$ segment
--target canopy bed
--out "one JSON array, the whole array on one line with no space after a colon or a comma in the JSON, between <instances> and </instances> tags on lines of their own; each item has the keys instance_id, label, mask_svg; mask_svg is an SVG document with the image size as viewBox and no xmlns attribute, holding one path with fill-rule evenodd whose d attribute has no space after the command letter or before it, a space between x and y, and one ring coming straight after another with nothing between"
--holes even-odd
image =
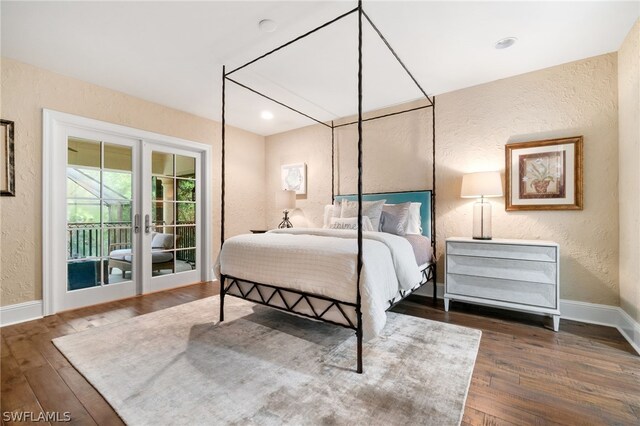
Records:
<instances>
[{"instance_id":1,"label":"canopy bed","mask_svg":"<svg viewBox=\"0 0 640 426\"><path fill-rule=\"evenodd\" d=\"M375 336L384 324L387 310L428 282L433 281L434 301L436 294L436 252L435 190L363 194L363 123L426 108L432 108L432 184L435 189L435 98L428 96L363 9L361 0L356 8L228 72L222 67L222 143L221 252L216 268L220 281L220 321L224 321L224 297L230 295L299 315L353 329L357 337L357 372L362 373L362 340ZM323 229L282 229L256 235L241 235L225 240L225 90L227 81L302 115L331 130L332 205L325 207L325 225L339 221L336 217L353 219L351 230ZM358 120L339 124L323 122L231 78L232 74L354 13L358 21ZM363 119L362 85L363 19L367 21L426 99L425 105ZM357 195L335 195L335 130L343 126L357 125ZM390 213L383 213L384 209L396 209L419 220L411 236L402 229L395 235L385 232L375 232L388 225L384 218L396 218ZM364 214L372 210L378 209L377 216ZM348 205L352 215L344 215Z\"/></svg>"}]
</instances>

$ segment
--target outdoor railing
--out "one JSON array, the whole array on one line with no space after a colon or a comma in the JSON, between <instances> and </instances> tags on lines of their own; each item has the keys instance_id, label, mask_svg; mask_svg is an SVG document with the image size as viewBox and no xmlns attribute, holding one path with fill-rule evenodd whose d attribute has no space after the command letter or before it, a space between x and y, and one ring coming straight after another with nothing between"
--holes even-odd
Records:
<instances>
[{"instance_id":1,"label":"outdoor railing","mask_svg":"<svg viewBox=\"0 0 640 426\"><path fill-rule=\"evenodd\" d=\"M131 222L113 222L105 224L103 228L99 224L81 223L76 222L74 223L68 223L67 236L68 243L67 250L67 259L80 259L90 257L96 257L107 256L113 244L118 244L118 248L124 248L131 247L132 237L132 233ZM195 226L177 226L175 231L179 241L179 247L196 247L196 235ZM189 262L195 262L195 250L179 250L176 256L178 260ZM101 237L100 239L101 228L103 235L103 252L100 251Z\"/></svg>"}]
</instances>

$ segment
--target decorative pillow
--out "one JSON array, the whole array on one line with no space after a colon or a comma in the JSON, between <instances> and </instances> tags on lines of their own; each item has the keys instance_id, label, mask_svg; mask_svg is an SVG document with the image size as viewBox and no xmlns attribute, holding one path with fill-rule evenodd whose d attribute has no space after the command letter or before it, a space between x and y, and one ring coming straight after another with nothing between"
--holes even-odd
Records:
<instances>
[{"instance_id":1,"label":"decorative pillow","mask_svg":"<svg viewBox=\"0 0 640 426\"><path fill-rule=\"evenodd\" d=\"M422 223L420 210L421 206L421 203L411 203L409 210L409 218L407 224L406 230L406 234L415 234L422 235Z\"/></svg>"},{"instance_id":2,"label":"decorative pillow","mask_svg":"<svg viewBox=\"0 0 640 426\"><path fill-rule=\"evenodd\" d=\"M370 220L374 230L379 230L380 218L383 206L386 200L380 200L378 201L362 201L363 208L362 215L367 216ZM344 200L343 199L340 217L343 218L357 217L358 213L358 201Z\"/></svg>"},{"instance_id":3,"label":"decorative pillow","mask_svg":"<svg viewBox=\"0 0 640 426\"><path fill-rule=\"evenodd\" d=\"M154 236L152 243L152 248L168 249L172 249L174 244L174 234L169 234L159 233Z\"/></svg>"},{"instance_id":4,"label":"decorative pillow","mask_svg":"<svg viewBox=\"0 0 640 426\"><path fill-rule=\"evenodd\" d=\"M333 205L325 205L324 209L323 228L329 228L331 224L331 218L340 218L341 208L340 202L337 202Z\"/></svg>"},{"instance_id":5,"label":"decorative pillow","mask_svg":"<svg viewBox=\"0 0 640 426\"><path fill-rule=\"evenodd\" d=\"M331 218L329 229L343 229L358 230L358 217L353 217L351 218ZM368 216L362 216L362 231L373 231L374 229L370 220Z\"/></svg>"},{"instance_id":6,"label":"decorative pillow","mask_svg":"<svg viewBox=\"0 0 640 426\"><path fill-rule=\"evenodd\" d=\"M382 218L380 224L380 231L401 236L405 236L410 212L410 202L405 203L386 205L383 206Z\"/></svg>"}]
</instances>

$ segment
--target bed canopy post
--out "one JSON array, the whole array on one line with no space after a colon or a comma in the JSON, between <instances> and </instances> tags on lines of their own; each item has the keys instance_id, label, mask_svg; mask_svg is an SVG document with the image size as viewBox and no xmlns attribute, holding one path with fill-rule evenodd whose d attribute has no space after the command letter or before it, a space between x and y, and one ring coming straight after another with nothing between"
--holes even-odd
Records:
<instances>
[{"instance_id":1,"label":"bed canopy post","mask_svg":"<svg viewBox=\"0 0 640 426\"><path fill-rule=\"evenodd\" d=\"M225 139L225 98L226 74L225 70L226 68L223 64L222 73L222 102L221 133L221 233L221 248L224 241L225 208Z\"/></svg>"},{"instance_id":2,"label":"bed canopy post","mask_svg":"<svg viewBox=\"0 0 640 426\"><path fill-rule=\"evenodd\" d=\"M331 121L331 174L332 172L331 179L331 203L333 204L335 197L335 138L334 133L335 129L334 125L334 121Z\"/></svg>"},{"instance_id":3,"label":"bed canopy post","mask_svg":"<svg viewBox=\"0 0 640 426\"><path fill-rule=\"evenodd\" d=\"M358 219L357 242L358 247L357 270L357 288L356 305L357 327L356 333L357 337L357 371L360 375L363 371L362 360L362 346L363 334L361 304L361 293L360 288L363 259L362 210L362 172L363 142L362 119L362 18L363 14L362 5L362 0L358 0L358 5L358 126L358 184Z\"/></svg>"},{"instance_id":4,"label":"bed canopy post","mask_svg":"<svg viewBox=\"0 0 640 426\"><path fill-rule=\"evenodd\" d=\"M226 85L226 68L223 64L222 71L222 105L221 128L221 210L220 251L222 251L222 247L225 239L225 190L225 153L226 144L225 137L226 137L225 130L225 101L226 95L225 91ZM224 321L224 308L225 286L225 278L222 274L220 278L220 316L219 318L220 322Z\"/></svg>"}]
</instances>

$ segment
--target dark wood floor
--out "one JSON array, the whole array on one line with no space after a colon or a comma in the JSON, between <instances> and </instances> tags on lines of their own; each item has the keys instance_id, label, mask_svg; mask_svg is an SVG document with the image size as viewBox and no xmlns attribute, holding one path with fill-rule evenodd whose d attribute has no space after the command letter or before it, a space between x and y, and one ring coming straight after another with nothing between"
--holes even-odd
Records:
<instances>
[{"instance_id":1,"label":"dark wood floor","mask_svg":"<svg viewBox=\"0 0 640 426\"><path fill-rule=\"evenodd\" d=\"M395 311L430 319L482 329L483 333L463 420L463 425L542 424L585 425L590 424L640 424L640 358L615 329L562 320L560 332L556 333L547 328L547 321L539 317L453 303L451 312L446 313L440 303L435 307L429 298L413 297L395 307ZM1 328L1 411L70 412L74 424L123 424L118 416L101 396L69 363L51 343L51 339L217 294L217 284L201 284L63 313L39 320Z\"/></svg>"}]
</instances>

